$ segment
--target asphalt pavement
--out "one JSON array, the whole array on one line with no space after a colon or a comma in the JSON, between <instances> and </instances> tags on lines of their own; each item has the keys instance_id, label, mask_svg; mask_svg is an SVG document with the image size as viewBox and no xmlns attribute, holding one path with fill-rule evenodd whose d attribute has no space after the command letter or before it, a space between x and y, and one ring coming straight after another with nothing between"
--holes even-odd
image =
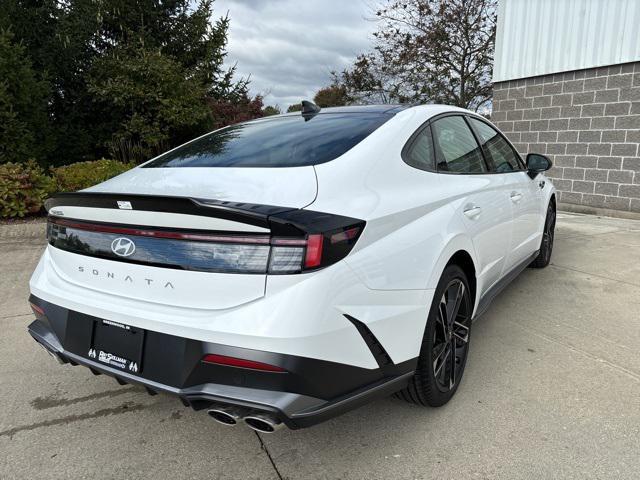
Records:
<instances>
[{"instance_id":1,"label":"asphalt pavement","mask_svg":"<svg viewBox=\"0 0 640 480\"><path fill-rule=\"evenodd\" d=\"M59 365L38 346L25 331L32 318L27 302L29 277L45 245L43 224L0 225L0 479L62 478L193 479L450 479L640 478L640 221L560 213L552 265L542 270L526 270L497 298L487 312L474 324L468 362L461 386L451 403L437 409L420 408L393 398L382 399L311 429L259 435L244 426L226 427L213 422L204 412L194 412L169 395L148 396L140 387L120 386L108 376L94 376L85 368Z\"/></svg>"}]
</instances>

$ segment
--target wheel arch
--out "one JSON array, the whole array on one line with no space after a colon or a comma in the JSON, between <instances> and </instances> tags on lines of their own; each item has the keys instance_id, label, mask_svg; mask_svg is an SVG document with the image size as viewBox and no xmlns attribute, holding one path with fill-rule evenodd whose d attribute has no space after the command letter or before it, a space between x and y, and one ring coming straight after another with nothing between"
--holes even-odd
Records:
<instances>
[{"instance_id":1,"label":"wheel arch","mask_svg":"<svg viewBox=\"0 0 640 480\"><path fill-rule=\"evenodd\" d=\"M460 234L451 239L443 250L433 269L431 278L427 287L435 289L446 267L452 264L458 265L466 274L472 294L472 301L474 308L477 302L478 292L477 273L479 269L476 261L475 250L471 241L467 236Z\"/></svg>"},{"instance_id":2,"label":"wheel arch","mask_svg":"<svg viewBox=\"0 0 640 480\"><path fill-rule=\"evenodd\" d=\"M465 250L459 250L453 254L453 255L447 263L445 267L451 265L456 265L462 269L467 278L471 295L472 305L475 305L477 290L477 281L475 264L470 254Z\"/></svg>"}]
</instances>

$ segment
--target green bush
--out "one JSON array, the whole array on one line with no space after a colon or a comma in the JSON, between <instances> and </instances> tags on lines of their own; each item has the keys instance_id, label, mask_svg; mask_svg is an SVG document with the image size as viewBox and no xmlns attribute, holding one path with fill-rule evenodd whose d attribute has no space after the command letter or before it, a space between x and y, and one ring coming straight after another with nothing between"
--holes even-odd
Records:
<instances>
[{"instance_id":1,"label":"green bush","mask_svg":"<svg viewBox=\"0 0 640 480\"><path fill-rule=\"evenodd\" d=\"M133 165L113 160L101 159L102 160L80 162L60 167L50 169L58 191L65 192L81 190L105 181L130 169Z\"/></svg>"},{"instance_id":2,"label":"green bush","mask_svg":"<svg viewBox=\"0 0 640 480\"><path fill-rule=\"evenodd\" d=\"M42 209L44 201L56 189L54 181L44 173L41 167L37 165L35 161L31 160L25 163L8 163L0 165L0 217L7 218L20 218L31 213L37 213Z\"/></svg>"},{"instance_id":3,"label":"green bush","mask_svg":"<svg viewBox=\"0 0 640 480\"><path fill-rule=\"evenodd\" d=\"M21 218L29 214L34 214L40 212L47 197L57 191L75 191L87 188L129 170L133 165L111 160L103 160L81 162L61 167L50 169L50 175L45 174L43 170L33 159L25 163L12 163L0 164L0 218Z\"/></svg>"}]
</instances>

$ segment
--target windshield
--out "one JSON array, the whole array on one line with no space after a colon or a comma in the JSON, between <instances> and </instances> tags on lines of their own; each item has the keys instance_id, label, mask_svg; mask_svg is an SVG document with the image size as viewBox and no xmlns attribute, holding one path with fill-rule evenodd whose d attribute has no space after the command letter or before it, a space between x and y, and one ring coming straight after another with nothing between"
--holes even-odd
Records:
<instances>
[{"instance_id":1,"label":"windshield","mask_svg":"<svg viewBox=\"0 0 640 480\"><path fill-rule=\"evenodd\" d=\"M293 167L314 165L330 161L343 154L365 138L393 115L382 113L370 114L347 113L345 114L319 114L305 119L302 115L286 116L234 125L211 133L162 155L144 166L144 168L177 167Z\"/></svg>"}]
</instances>

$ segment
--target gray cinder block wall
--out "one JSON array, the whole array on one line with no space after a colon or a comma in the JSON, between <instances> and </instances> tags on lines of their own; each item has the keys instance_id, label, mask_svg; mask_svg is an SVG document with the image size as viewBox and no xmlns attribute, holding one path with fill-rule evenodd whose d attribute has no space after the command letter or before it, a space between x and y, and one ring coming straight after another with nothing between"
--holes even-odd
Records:
<instances>
[{"instance_id":1,"label":"gray cinder block wall","mask_svg":"<svg viewBox=\"0 0 640 480\"><path fill-rule=\"evenodd\" d=\"M561 73L495 83L494 90L492 120L510 139L523 157L530 152L547 154L555 165L548 173L559 192L559 200L562 204L640 213L640 62Z\"/></svg>"}]
</instances>

